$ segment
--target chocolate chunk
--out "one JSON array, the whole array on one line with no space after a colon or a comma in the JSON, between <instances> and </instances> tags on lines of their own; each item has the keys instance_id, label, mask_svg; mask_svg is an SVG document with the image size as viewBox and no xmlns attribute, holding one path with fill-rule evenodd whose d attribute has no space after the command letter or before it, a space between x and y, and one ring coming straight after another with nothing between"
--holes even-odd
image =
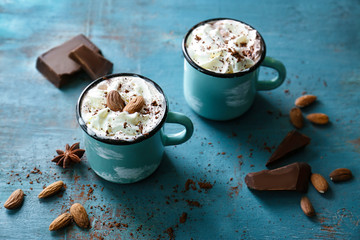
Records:
<instances>
[{"instance_id":1,"label":"chocolate chunk","mask_svg":"<svg viewBox=\"0 0 360 240\"><path fill-rule=\"evenodd\" d=\"M102 56L96 52L92 50L85 45L82 45L70 52L69 57L80 65L81 65L82 69L94 80L107 74L112 72L113 66L113 64Z\"/></svg>"},{"instance_id":2,"label":"chocolate chunk","mask_svg":"<svg viewBox=\"0 0 360 240\"><path fill-rule=\"evenodd\" d=\"M51 49L43 54L37 58L36 67L40 73L41 73L51 82L57 87L61 87L65 84L70 81L72 76L82 70L80 65L71 59L68 56L71 51L75 49L81 45L85 45L92 50L100 54L102 52L87 38L81 34L56 47Z\"/></svg>"},{"instance_id":3,"label":"chocolate chunk","mask_svg":"<svg viewBox=\"0 0 360 240\"><path fill-rule=\"evenodd\" d=\"M308 188L308 185L311 173L311 167L306 163L300 162L296 162L276 169L270 170L264 170L247 174L245 178L245 182L248 188L256 190L289 190L303 192L307 192Z\"/></svg>"},{"instance_id":4,"label":"chocolate chunk","mask_svg":"<svg viewBox=\"0 0 360 240\"><path fill-rule=\"evenodd\" d=\"M298 131L294 130L290 132L289 132L277 148L270 158L266 164L266 166L268 166L285 158L299 150L303 148L310 143L311 139L307 136L298 132Z\"/></svg>"}]
</instances>

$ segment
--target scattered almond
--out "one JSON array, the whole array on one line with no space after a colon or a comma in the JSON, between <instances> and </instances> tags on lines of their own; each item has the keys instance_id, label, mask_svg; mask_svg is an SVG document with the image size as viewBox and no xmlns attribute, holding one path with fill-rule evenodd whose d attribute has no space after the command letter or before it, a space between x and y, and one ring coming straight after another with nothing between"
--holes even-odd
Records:
<instances>
[{"instance_id":1,"label":"scattered almond","mask_svg":"<svg viewBox=\"0 0 360 240\"><path fill-rule=\"evenodd\" d=\"M301 208L306 215L310 217L315 215L315 211L309 199L307 198L309 197L303 196L301 199L301 200L300 204Z\"/></svg>"},{"instance_id":2,"label":"scattered almond","mask_svg":"<svg viewBox=\"0 0 360 240\"><path fill-rule=\"evenodd\" d=\"M139 112L142 108L145 103L145 101L143 97L142 96L138 96L134 98L124 107L123 111L126 111L131 114L137 112Z\"/></svg>"},{"instance_id":3,"label":"scattered almond","mask_svg":"<svg viewBox=\"0 0 360 240\"><path fill-rule=\"evenodd\" d=\"M350 180L352 177L352 173L349 169L345 168L339 168L330 173L330 179L334 182L340 182Z\"/></svg>"},{"instance_id":4,"label":"scattered almond","mask_svg":"<svg viewBox=\"0 0 360 240\"><path fill-rule=\"evenodd\" d=\"M61 181L58 181L51 184L41 191L39 195L38 196L39 199L45 198L53 195L60 191L64 185L65 184Z\"/></svg>"},{"instance_id":5,"label":"scattered almond","mask_svg":"<svg viewBox=\"0 0 360 240\"><path fill-rule=\"evenodd\" d=\"M326 114L320 113L314 113L307 115L306 119L307 118L310 121L315 124L324 125L328 123L329 122L329 118Z\"/></svg>"},{"instance_id":6,"label":"scattered almond","mask_svg":"<svg viewBox=\"0 0 360 240\"><path fill-rule=\"evenodd\" d=\"M290 120L291 122L295 127L299 129L303 127L304 123L303 116L301 110L299 108L295 107L290 110Z\"/></svg>"},{"instance_id":7,"label":"scattered almond","mask_svg":"<svg viewBox=\"0 0 360 240\"><path fill-rule=\"evenodd\" d=\"M307 106L311 104L316 101L317 97L313 95L304 95L296 99L295 104L298 107L302 108Z\"/></svg>"},{"instance_id":8,"label":"scattered almond","mask_svg":"<svg viewBox=\"0 0 360 240\"><path fill-rule=\"evenodd\" d=\"M328 189L329 186L327 182L323 176L319 174L315 173L314 172L311 176L311 181L316 190L321 193L325 193Z\"/></svg>"},{"instance_id":9,"label":"scattered almond","mask_svg":"<svg viewBox=\"0 0 360 240\"><path fill-rule=\"evenodd\" d=\"M62 228L70 224L72 219L72 217L70 213L63 213L54 220L53 221L50 225L49 228L50 231L54 231Z\"/></svg>"},{"instance_id":10,"label":"scattered almond","mask_svg":"<svg viewBox=\"0 0 360 240\"><path fill-rule=\"evenodd\" d=\"M124 107L125 104L123 100L118 92L114 90L111 90L107 95L107 106L113 111L122 111Z\"/></svg>"},{"instance_id":11,"label":"scattered almond","mask_svg":"<svg viewBox=\"0 0 360 240\"><path fill-rule=\"evenodd\" d=\"M17 189L12 193L4 204L4 207L8 209L15 209L19 207L20 207L23 202L24 198L24 193L21 189Z\"/></svg>"},{"instance_id":12,"label":"scattered almond","mask_svg":"<svg viewBox=\"0 0 360 240\"><path fill-rule=\"evenodd\" d=\"M89 228L90 224L88 216L86 211L84 207L79 203L76 203L72 205L70 209L70 212L74 220L79 227L84 228Z\"/></svg>"}]
</instances>

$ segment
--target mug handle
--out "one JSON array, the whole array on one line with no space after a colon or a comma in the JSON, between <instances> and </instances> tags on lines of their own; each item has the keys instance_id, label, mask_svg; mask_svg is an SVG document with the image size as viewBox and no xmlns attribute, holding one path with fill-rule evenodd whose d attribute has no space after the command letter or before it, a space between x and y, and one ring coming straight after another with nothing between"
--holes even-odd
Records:
<instances>
[{"instance_id":1,"label":"mug handle","mask_svg":"<svg viewBox=\"0 0 360 240\"><path fill-rule=\"evenodd\" d=\"M276 88L280 86L284 81L286 77L286 69L282 62L279 61L270 57L265 57L264 61L262 62L262 66L263 66L275 69L278 72L278 76L270 80L265 80L257 81L257 90L271 90Z\"/></svg>"},{"instance_id":2,"label":"mug handle","mask_svg":"<svg viewBox=\"0 0 360 240\"><path fill-rule=\"evenodd\" d=\"M167 118L165 122L166 123L176 123L184 126L186 128L180 132L172 134L166 134L162 131L161 130L161 135L164 146L176 145L181 144L187 141L192 136L193 132L193 124L191 120L186 116L183 114L175 112L168 112Z\"/></svg>"}]
</instances>

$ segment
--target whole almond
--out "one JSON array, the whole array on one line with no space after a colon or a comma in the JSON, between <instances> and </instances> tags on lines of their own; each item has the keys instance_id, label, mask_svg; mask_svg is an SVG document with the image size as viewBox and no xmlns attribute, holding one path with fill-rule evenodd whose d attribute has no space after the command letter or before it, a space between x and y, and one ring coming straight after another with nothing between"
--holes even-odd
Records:
<instances>
[{"instance_id":1,"label":"whole almond","mask_svg":"<svg viewBox=\"0 0 360 240\"><path fill-rule=\"evenodd\" d=\"M143 97L142 96L138 96L134 98L124 107L123 111L126 111L131 114L137 112L139 112L142 108L145 103L145 101Z\"/></svg>"},{"instance_id":2,"label":"whole almond","mask_svg":"<svg viewBox=\"0 0 360 240\"><path fill-rule=\"evenodd\" d=\"M334 182L340 182L350 180L352 177L352 173L349 169L345 168L339 168L330 173L330 179Z\"/></svg>"},{"instance_id":3,"label":"whole almond","mask_svg":"<svg viewBox=\"0 0 360 240\"><path fill-rule=\"evenodd\" d=\"M54 220L53 221L50 225L49 228L50 231L54 231L62 228L70 224L72 219L72 217L70 213L63 213Z\"/></svg>"},{"instance_id":4,"label":"whole almond","mask_svg":"<svg viewBox=\"0 0 360 240\"><path fill-rule=\"evenodd\" d=\"M60 191L64 185L65 184L61 181L58 181L51 184L41 191L39 195L38 196L39 199L45 198L53 195Z\"/></svg>"},{"instance_id":5,"label":"whole almond","mask_svg":"<svg viewBox=\"0 0 360 240\"><path fill-rule=\"evenodd\" d=\"M306 119L307 118L310 121L315 124L324 125L328 123L329 122L329 118L326 114L320 113L314 113L307 115Z\"/></svg>"},{"instance_id":6,"label":"whole almond","mask_svg":"<svg viewBox=\"0 0 360 240\"><path fill-rule=\"evenodd\" d=\"M319 174L315 173L314 172L311 176L311 181L316 190L321 193L325 193L328 189L329 186L327 182L323 176Z\"/></svg>"},{"instance_id":7,"label":"whole almond","mask_svg":"<svg viewBox=\"0 0 360 240\"><path fill-rule=\"evenodd\" d=\"M311 104L316 101L317 97L313 95L304 95L296 99L295 104L296 106L301 108L304 107L305 107Z\"/></svg>"},{"instance_id":8,"label":"whole almond","mask_svg":"<svg viewBox=\"0 0 360 240\"><path fill-rule=\"evenodd\" d=\"M315 211L309 199L307 198L309 197L303 196L301 199L301 200L300 204L301 208L306 215L310 217L315 215Z\"/></svg>"},{"instance_id":9,"label":"whole almond","mask_svg":"<svg viewBox=\"0 0 360 240\"><path fill-rule=\"evenodd\" d=\"M15 209L19 207L20 207L23 202L24 198L24 193L21 189L17 189L12 193L4 204L4 207L8 209Z\"/></svg>"},{"instance_id":10,"label":"whole almond","mask_svg":"<svg viewBox=\"0 0 360 240\"><path fill-rule=\"evenodd\" d=\"M86 211L84 207L79 203L76 203L72 205L70 209L70 212L74 220L79 227L84 228L89 228L90 224L88 216Z\"/></svg>"},{"instance_id":11,"label":"whole almond","mask_svg":"<svg viewBox=\"0 0 360 240\"><path fill-rule=\"evenodd\" d=\"M107 95L107 106L113 111L122 111L122 108L123 110L125 104L123 100L118 92L114 90L111 90Z\"/></svg>"},{"instance_id":12,"label":"whole almond","mask_svg":"<svg viewBox=\"0 0 360 240\"><path fill-rule=\"evenodd\" d=\"M304 123L304 121L302 113L300 109L296 107L290 110L290 120L293 125L297 128L299 129L303 127Z\"/></svg>"}]
</instances>

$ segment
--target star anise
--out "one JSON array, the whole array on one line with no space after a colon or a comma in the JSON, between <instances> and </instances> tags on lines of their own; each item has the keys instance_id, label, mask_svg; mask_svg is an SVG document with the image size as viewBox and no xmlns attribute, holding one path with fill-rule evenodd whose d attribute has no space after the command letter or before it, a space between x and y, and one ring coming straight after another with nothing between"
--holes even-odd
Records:
<instances>
[{"instance_id":1,"label":"star anise","mask_svg":"<svg viewBox=\"0 0 360 240\"><path fill-rule=\"evenodd\" d=\"M80 143L79 142L74 144L70 147L69 144L66 144L66 150L64 151L60 150L56 150L56 152L59 154L55 158L50 161L55 162L56 162L57 165L61 165L62 163L63 168L65 168L69 166L71 162L75 162L77 163L81 161L81 159L80 159L83 155L85 151L84 149L80 149L79 147Z\"/></svg>"}]
</instances>

